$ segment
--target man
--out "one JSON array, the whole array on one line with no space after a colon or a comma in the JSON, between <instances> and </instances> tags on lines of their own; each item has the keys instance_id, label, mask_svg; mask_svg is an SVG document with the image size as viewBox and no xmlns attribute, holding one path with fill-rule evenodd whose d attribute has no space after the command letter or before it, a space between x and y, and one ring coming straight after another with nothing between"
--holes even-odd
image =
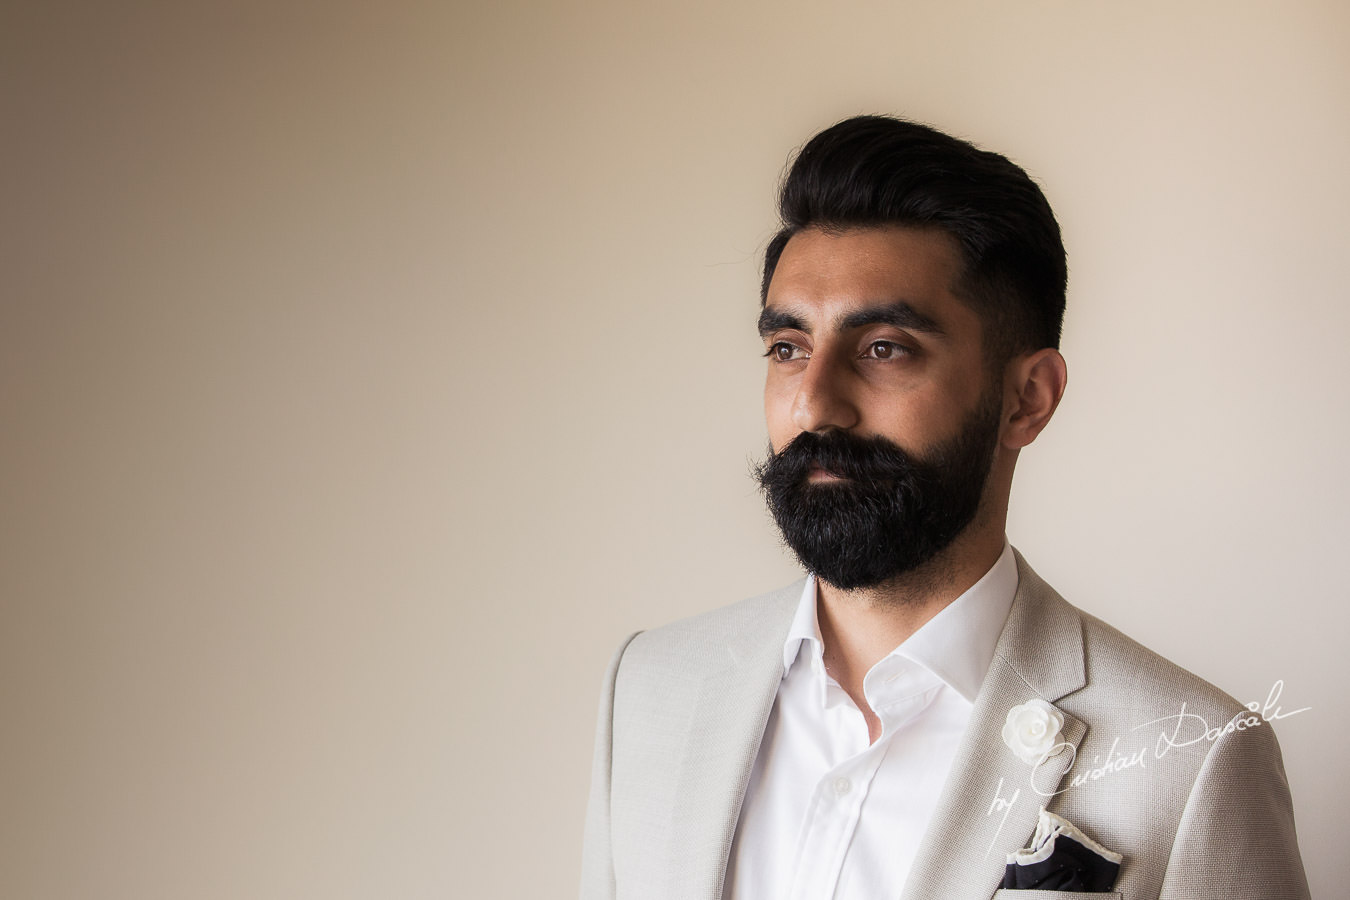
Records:
<instances>
[{"instance_id":1,"label":"man","mask_svg":"<svg viewBox=\"0 0 1350 900\"><path fill-rule=\"evenodd\" d=\"M1067 273L1058 226L1039 188L1013 163L926 127L890 118L860 116L821 132L800 151L782 188L782 229L766 250L759 325L768 361L765 406L771 451L756 473L784 539L810 573L803 583L629 639L610 665L602 706L585 847L582 898L789 900L797 898L985 898L1022 889L1132 898L1307 897L1288 791L1272 729L1263 717L1065 602L1010 548L1003 533L1017 454L1047 426L1066 387L1066 367L1058 348Z\"/></svg>"}]
</instances>

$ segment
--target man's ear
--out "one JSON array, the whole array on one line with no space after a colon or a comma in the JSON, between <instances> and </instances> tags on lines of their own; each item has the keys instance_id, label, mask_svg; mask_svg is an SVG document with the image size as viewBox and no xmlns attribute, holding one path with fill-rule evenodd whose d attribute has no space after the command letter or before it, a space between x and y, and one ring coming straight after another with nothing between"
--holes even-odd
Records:
<instances>
[{"instance_id":1,"label":"man's ear","mask_svg":"<svg viewBox=\"0 0 1350 900\"><path fill-rule=\"evenodd\" d=\"M1005 407L1001 443L1009 449L1016 450L1031 444L1048 423L1059 403L1067 384L1067 368L1064 358L1056 349L1047 348L1014 358L1005 369Z\"/></svg>"}]
</instances>

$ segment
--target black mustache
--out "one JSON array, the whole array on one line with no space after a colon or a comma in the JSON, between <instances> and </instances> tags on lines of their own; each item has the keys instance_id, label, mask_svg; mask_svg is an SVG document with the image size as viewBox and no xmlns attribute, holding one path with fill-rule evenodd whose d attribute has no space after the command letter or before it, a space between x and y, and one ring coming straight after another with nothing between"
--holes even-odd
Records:
<instances>
[{"instance_id":1,"label":"black mustache","mask_svg":"<svg viewBox=\"0 0 1350 900\"><path fill-rule=\"evenodd\" d=\"M892 483L914 472L914 459L892 441L880 436L862 437L838 430L821 433L802 432L779 451L771 454L757 469L756 475L763 486L792 486L802 483L814 468L823 469L839 477L864 484Z\"/></svg>"}]
</instances>

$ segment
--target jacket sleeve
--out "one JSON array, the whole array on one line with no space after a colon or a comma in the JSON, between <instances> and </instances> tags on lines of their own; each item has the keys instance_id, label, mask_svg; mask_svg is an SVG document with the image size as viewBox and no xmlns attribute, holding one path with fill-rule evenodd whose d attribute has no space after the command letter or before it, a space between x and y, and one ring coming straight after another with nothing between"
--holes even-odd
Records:
<instances>
[{"instance_id":1,"label":"jacket sleeve","mask_svg":"<svg viewBox=\"0 0 1350 900\"><path fill-rule=\"evenodd\" d=\"M1180 821L1161 891L1162 900L1195 900L1243 897L1265 900L1308 900L1309 890L1298 846L1290 793L1273 727L1246 711L1232 721L1249 723L1243 730L1233 730L1215 740L1195 782Z\"/></svg>"},{"instance_id":2,"label":"jacket sleeve","mask_svg":"<svg viewBox=\"0 0 1350 900\"><path fill-rule=\"evenodd\" d=\"M635 633L624 640L612 658L605 676L599 708L590 790L585 825L580 900L614 900L616 889L610 823L610 797L614 696L620 662Z\"/></svg>"}]
</instances>

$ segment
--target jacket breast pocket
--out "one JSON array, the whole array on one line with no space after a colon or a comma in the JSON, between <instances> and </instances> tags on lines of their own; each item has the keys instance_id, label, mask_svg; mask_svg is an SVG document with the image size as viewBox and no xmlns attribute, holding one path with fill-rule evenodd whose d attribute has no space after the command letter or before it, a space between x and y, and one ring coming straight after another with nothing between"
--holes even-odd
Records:
<instances>
[{"instance_id":1,"label":"jacket breast pocket","mask_svg":"<svg viewBox=\"0 0 1350 900\"><path fill-rule=\"evenodd\" d=\"M1123 894L1119 892L1085 892L1069 891L997 889L993 895L994 900L1072 900L1077 897L1081 900L1123 900Z\"/></svg>"}]
</instances>

